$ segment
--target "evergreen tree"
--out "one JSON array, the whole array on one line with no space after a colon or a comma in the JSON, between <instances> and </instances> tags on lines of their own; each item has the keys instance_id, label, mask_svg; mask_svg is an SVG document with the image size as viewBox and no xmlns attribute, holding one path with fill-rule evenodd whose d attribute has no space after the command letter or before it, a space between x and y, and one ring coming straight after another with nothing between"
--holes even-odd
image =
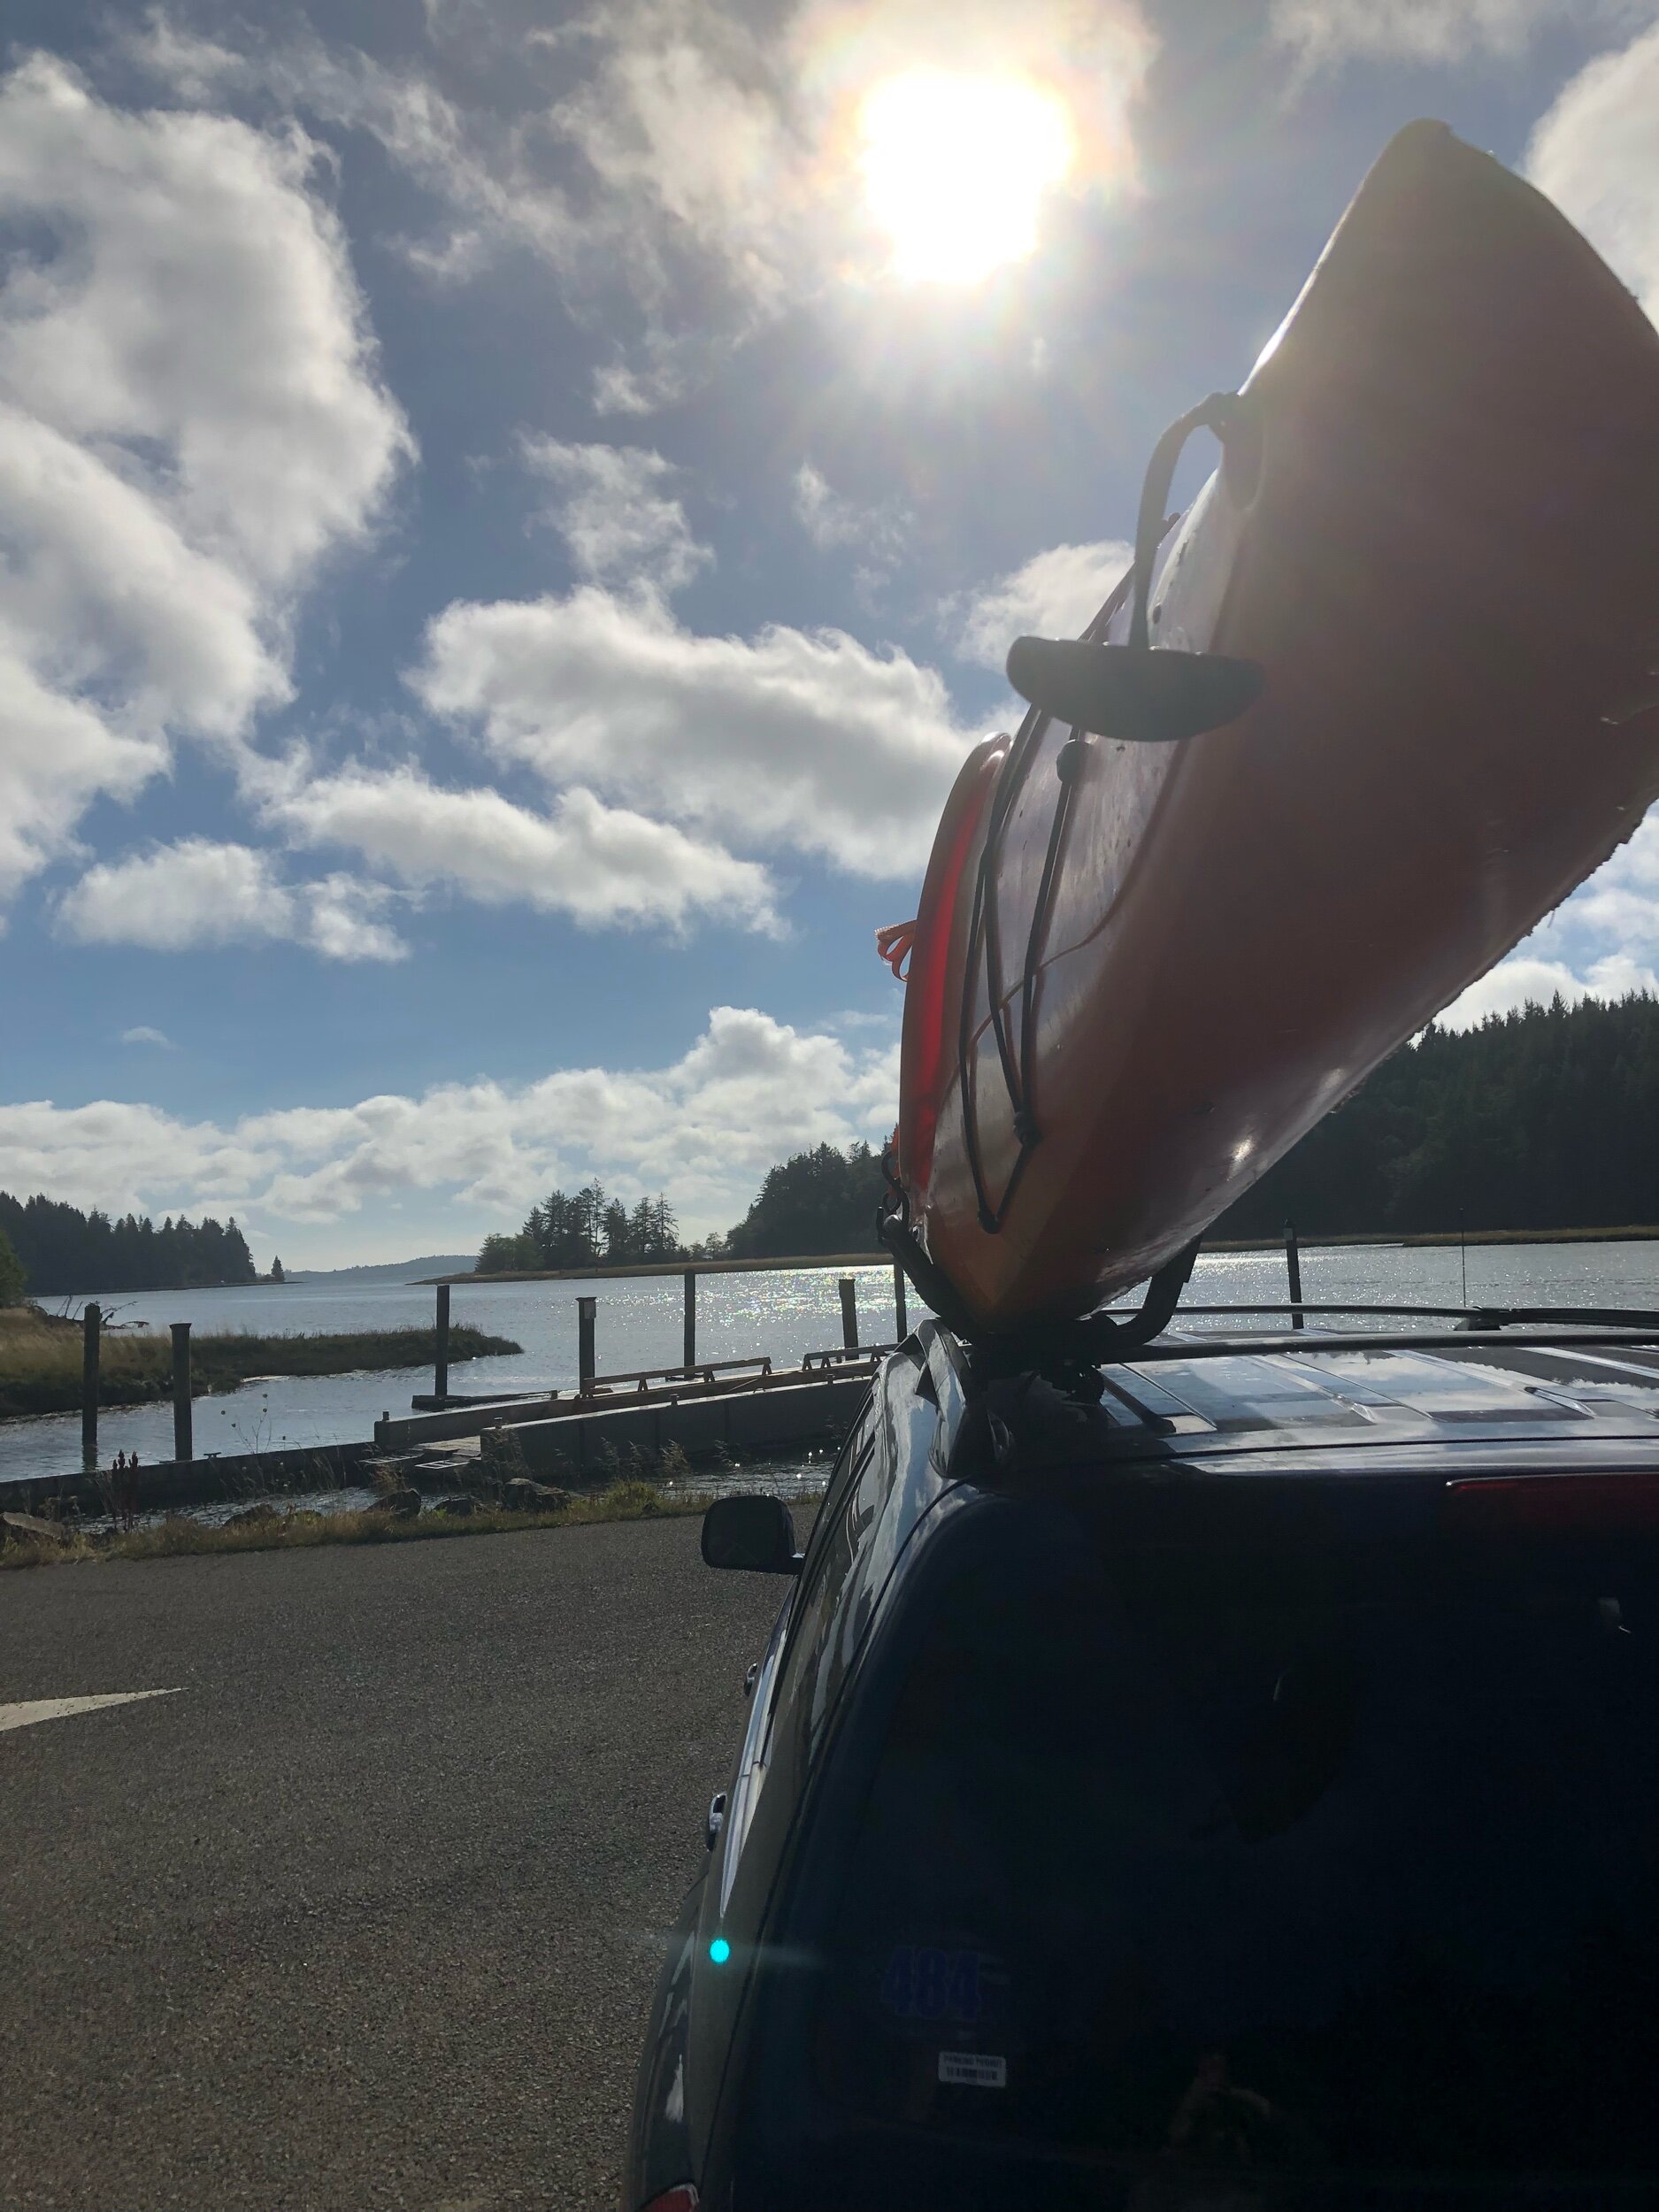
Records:
<instances>
[{"instance_id":1,"label":"evergreen tree","mask_svg":"<svg viewBox=\"0 0 1659 2212\"><path fill-rule=\"evenodd\" d=\"M23 1302L27 1278L24 1268L4 1228L0 1226L0 1308L17 1305Z\"/></svg>"},{"instance_id":2,"label":"evergreen tree","mask_svg":"<svg viewBox=\"0 0 1659 2212\"><path fill-rule=\"evenodd\" d=\"M826 1143L795 1156L770 1170L744 1220L731 1230L726 1241L732 1257L779 1257L877 1250L875 1215L885 1181L879 1158L863 1142L856 1142L844 1153Z\"/></svg>"}]
</instances>

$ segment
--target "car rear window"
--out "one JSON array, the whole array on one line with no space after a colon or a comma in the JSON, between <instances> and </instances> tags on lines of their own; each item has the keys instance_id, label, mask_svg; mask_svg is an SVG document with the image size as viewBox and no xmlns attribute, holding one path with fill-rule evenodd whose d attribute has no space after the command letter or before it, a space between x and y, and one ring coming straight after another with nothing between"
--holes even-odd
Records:
<instances>
[{"instance_id":1,"label":"car rear window","mask_svg":"<svg viewBox=\"0 0 1659 2212\"><path fill-rule=\"evenodd\" d=\"M1485 1587L1417 1601L1138 1602L1110 1587L1084 1542L1037 1574L999 1561L950 1584L895 1704L828 1928L814 2044L818 2084L841 2109L869 2118L1206 2164L1472 2172L1643 2172L1659 2168L1659 1718L1652 1574L1632 1556L1620 1586L1594 1594Z\"/></svg>"}]
</instances>

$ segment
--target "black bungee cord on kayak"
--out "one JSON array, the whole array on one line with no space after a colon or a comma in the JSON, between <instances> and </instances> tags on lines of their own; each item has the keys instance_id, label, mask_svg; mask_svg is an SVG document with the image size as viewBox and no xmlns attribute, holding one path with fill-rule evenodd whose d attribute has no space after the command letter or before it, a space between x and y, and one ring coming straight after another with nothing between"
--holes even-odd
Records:
<instances>
[{"instance_id":1,"label":"black bungee cord on kayak","mask_svg":"<svg viewBox=\"0 0 1659 2212\"><path fill-rule=\"evenodd\" d=\"M998 783L975 881L956 1046L965 1149L974 1185L979 1225L987 1234L999 1234L1027 1161L1041 1135L1032 1094L1039 974L1064 839L1090 735L1137 742L1175 742L1236 719L1261 694L1264 676L1257 663L1226 657L1151 648L1149 611L1152 574L1157 551L1175 518L1164 513L1175 468L1187 438L1201 426L1214 430L1228 450L1243 450L1256 436L1253 411L1240 395L1216 393L1176 420L1159 440L1148 465L1138 512L1134 563L1081 640L1018 639L1010 649L1009 680L1032 703ZM1021 971L1018 1043L1011 1033L1002 982L1001 938L995 881L1005 831L1048 726L1056 719L1071 726L1055 762L1059 786ZM999 1202L993 1203L985 1176L970 1075L975 1032L975 998L964 981L984 972L987 1006L1019 1149ZM1105 643L1104 633L1133 588L1129 641L1121 647Z\"/></svg>"},{"instance_id":2,"label":"black bungee cord on kayak","mask_svg":"<svg viewBox=\"0 0 1659 2212\"><path fill-rule=\"evenodd\" d=\"M1200 427L1211 428L1248 472L1259 465L1258 431L1248 401L1237 394L1213 394L1167 428L1148 461L1138 512L1133 563L1080 640L1019 638L1010 649L1006 667L1010 683L1030 703L995 791L971 908L957 1041L957 1072L964 1141L982 1231L999 1234L1028 1159L1042 1135L1032 1096L1038 980L1056 881L1089 735L1140 742L1174 742L1234 720L1261 695L1264 679L1259 664L1244 659L1151 648L1149 605L1153 568L1160 545L1177 518L1164 513L1176 465L1188 437ZM1056 719L1071 726L1056 763L1059 786L1021 971L1018 1046L1012 1038L1002 990L1000 918L994 883L1006 829L1046 729ZM892 1163L884 1156L891 1202L878 1210L878 1232L929 1304L956 1336L976 1340L1001 1371L1008 1360L1039 1364L1025 1332L1007 1333L995 1351L949 1279L926 1252L910 1221L909 1200ZM975 999L968 981L983 972L988 1019L1020 1148L999 1202L993 1203L985 1178L971 1075ZM1167 1325L1195 1260L1197 1240L1154 1274L1140 1311L1118 1320L1102 1312L1064 1325L1067 1364L1143 1344ZM1128 643L1110 646L1104 634L1133 590Z\"/></svg>"}]
</instances>

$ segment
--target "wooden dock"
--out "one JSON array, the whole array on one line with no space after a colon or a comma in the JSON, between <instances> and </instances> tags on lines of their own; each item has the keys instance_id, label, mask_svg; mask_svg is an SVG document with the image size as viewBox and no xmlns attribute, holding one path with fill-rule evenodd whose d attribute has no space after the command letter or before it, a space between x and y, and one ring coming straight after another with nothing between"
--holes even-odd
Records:
<instances>
[{"instance_id":1,"label":"wooden dock","mask_svg":"<svg viewBox=\"0 0 1659 2212\"><path fill-rule=\"evenodd\" d=\"M674 1445L694 1462L720 1454L751 1455L838 1444L857 1413L887 1346L846 1354L813 1355L802 1367L778 1371L766 1363L742 1363L758 1371L738 1376L657 1371L649 1377L598 1379L592 1391L477 1403L383 1420L375 1424L373 1449L386 1455L479 1440L483 1467L495 1475L526 1473L539 1479L614 1470L615 1458L635 1453L655 1458Z\"/></svg>"}]
</instances>

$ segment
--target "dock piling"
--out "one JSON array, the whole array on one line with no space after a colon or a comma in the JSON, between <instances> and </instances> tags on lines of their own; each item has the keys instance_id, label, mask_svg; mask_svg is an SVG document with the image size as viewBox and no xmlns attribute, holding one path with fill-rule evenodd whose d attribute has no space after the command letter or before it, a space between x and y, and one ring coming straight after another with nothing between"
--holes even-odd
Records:
<instances>
[{"instance_id":1,"label":"dock piling","mask_svg":"<svg viewBox=\"0 0 1659 2212\"><path fill-rule=\"evenodd\" d=\"M856 1278L843 1276L839 1282L844 1348L849 1351L856 1350L859 1345Z\"/></svg>"},{"instance_id":2,"label":"dock piling","mask_svg":"<svg viewBox=\"0 0 1659 2212\"><path fill-rule=\"evenodd\" d=\"M902 1343L908 1335L906 1290L906 1279L901 1263L895 1260L893 1267L895 1317L895 1342Z\"/></svg>"},{"instance_id":3,"label":"dock piling","mask_svg":"<svg viewBox=\"0 0 1659 2212\"><path fill-rule=\"evenodd\" d=\"M434 1395L440 1399L447 1397L449 1379L450 1286L446 1283L436 1286L435 1329Z\"/></svg>"},{"instance_id":4,"label":"dock piling","mask_svg":"<svg viewBox=\"0 0 1659 2212\"><path fill-rule=\"evenodd\" d=\"M579 1340L579 1394L586 1397L593 1394L596 1368L595 1352L595 1327L596 1298L590 1296L578 1298Z\"/></svg>"},{"instance_id":5,"label":"dock piling","mask_svg":"<svg viewBox=\"0 0 1659 2212\"><path fill-rule=\"evenodd\" d=\"M82 1449L84 1467L90 1471L98 1464L98 1415L101 1309L96 1302L88 1302L83 1311Z\"/></svg>"},{"instance_id":6,"label":"dock piling","mask_svg":"<svg viewBox=\"0 0 1659 2212\"><path fill-rule=\"evenodd\" d=\"M1301 1310L1302 1294L1297 1233L1294 1223L1288 1220L1285 1224L1286 1253L1290 1300L1292 1306L1291 1325L1292 1330L1302 1331L1305 1325L1304 1317Z\"/></svg>"},{"instance_id":7,"label":"dock piling","mask_svg":"<svg viewBox=\"0 0 1659 2212\"><path fill-rule=\"evenodd\" d=\"M173 1383L174 1443L174 1462L189 1462L193 1457L193 1415L191 1378L191 1324L187 1321L170 1324L173 1347Z\"/></svg>"},{"instance_id":8,"label":"dock piling","mask_svg":"<svg viewBox=\"0 0 1659 2212\"><path fill-rule=\"evenodd\" d=\"M684 1277L683 1365L687 1371L696 1364L696 1276L694 1270L687 1269Z\"/></svg>"}]
</instances>

